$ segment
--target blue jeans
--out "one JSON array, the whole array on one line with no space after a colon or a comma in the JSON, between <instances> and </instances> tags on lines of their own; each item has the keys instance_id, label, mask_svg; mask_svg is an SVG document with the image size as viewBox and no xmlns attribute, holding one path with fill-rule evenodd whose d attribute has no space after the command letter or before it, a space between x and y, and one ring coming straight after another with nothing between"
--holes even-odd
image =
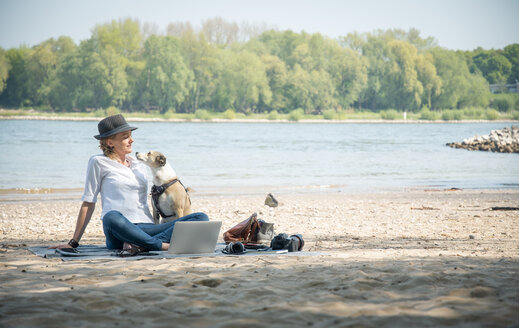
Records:
<instances>
[{"instance_id":1,"label":"blue jeans","mask_svg":"<svg viewBox=\"0 0 519 328\"><path fill-rule=\"evenodd\" d=\"M161 224L145 223L141 223L133 224L118 211L110 211L103 216L103 228L106 239L106 245L108 249L122 249L124 242L130 243L154 251L160 250L163 242L168 243L170 242L175 223L182 221L209 221L208 217L204 212L193 213L170 222Z\"/></svg>"}]
</instances>

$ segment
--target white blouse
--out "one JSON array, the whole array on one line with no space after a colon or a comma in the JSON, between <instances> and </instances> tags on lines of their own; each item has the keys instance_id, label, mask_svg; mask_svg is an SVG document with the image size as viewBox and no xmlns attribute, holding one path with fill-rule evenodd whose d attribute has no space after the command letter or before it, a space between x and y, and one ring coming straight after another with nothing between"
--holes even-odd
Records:
<instances>
[{"instance_id":1,"label":"white blouse","mask_svg":"<svg viewBox=\"0 0 519 328\"><path fill-rule=\"evenodd\" d=\"M108 211L115 210L121 212L131 223L154 223L149 209L147 199L149 187L148 180L149 171L145 164L142 163L130 156L126 156L131 166L127 167L117 161L100 154L92 156L89 161L87 170L85 186L82 201L94 203L97 201L97 195L101 192L102 210L101 219Z\"/></svg>"}]
</instances>

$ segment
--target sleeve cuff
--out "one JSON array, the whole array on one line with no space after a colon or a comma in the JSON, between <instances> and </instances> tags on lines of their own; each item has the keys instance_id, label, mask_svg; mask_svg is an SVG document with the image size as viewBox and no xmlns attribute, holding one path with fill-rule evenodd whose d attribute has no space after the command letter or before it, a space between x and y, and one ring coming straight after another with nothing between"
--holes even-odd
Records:
<instances>
[{"instance_id":1,"label":"sleeve cuff","mask_svg":"<svg viewBox=\"0 0 519 328\"><path fill-rule=\"evenodd\" d=\"M96 203L97 199L97 197L93 195L83 195L81 199L84 202Z\"/></svg>"}]
</instances>

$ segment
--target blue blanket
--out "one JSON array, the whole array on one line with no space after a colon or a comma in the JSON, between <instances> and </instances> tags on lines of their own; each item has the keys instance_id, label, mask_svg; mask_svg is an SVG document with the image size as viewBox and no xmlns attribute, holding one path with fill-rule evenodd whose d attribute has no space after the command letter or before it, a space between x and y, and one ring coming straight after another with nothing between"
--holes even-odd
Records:
<instances>
[{"instance_id":1,"label":"blue blanket","mask_svg":"<svg viewBox=\"0 0 519 328\"><path fill-rule=\"evenodd\" d=\"M324 253L310 252L300 252L274 251L263 251L259 252L255 250L248 250L245 254L239 255L221 253L225 247L225 243L218 243L213 253L199 254L171 254L166 251L153 251L140 253L134 256L128 257L124 257L117 255L121 250L108 250L105 246L95 245L80 245L76 250L68 249L62 250L50 249L46 246L37 246L28 248L31 252L38 256L45 258L59 258L65 261L72 260L112 259L110 260L125 259L143 259L184 258L208 257L223 256L255 256L259 255L264 256L280 255L289 256L299 256L322 255Z\"/></svg>"}]
</instances>

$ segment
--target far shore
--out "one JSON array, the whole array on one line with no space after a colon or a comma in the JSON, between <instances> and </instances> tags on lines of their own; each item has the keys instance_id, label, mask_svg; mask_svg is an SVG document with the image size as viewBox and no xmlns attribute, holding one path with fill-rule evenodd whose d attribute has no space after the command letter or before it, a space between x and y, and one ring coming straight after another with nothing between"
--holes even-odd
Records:
<instances>
[{"instance_id":1,"label":"far shore","mask_svg":"<svg viewBox=\"0 0 519 328\"><path fill-rule=\"evenodd\" d=\"M215 118L206 120L193 118L194 119L188 119L172 118L168 119L164 118L128 117L126 117L127 121L140 122L160 122L183 123L295 123L306 123L337 124L360 124L364 123L369 124L430 124L453 123L519 123L518 120L437 120L397 119L393 120L375 119L351 119L339 120L317 119L301 119L296 121L285 119L278 119L274 120L264 119L227 119ZM100 121L103 117L87 117L52 115L18 115L4 116L0 115L0 120L37 120L60 121Z\"/></svg>"}]
</instances>

